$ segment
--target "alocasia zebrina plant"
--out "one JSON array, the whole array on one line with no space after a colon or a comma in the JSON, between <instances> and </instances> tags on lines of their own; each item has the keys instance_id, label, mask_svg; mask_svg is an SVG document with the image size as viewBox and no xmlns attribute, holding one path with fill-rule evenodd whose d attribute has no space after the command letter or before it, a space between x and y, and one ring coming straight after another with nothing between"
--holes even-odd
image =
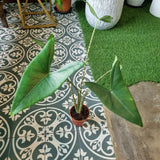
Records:
<instances>
[{"instance_id":1,"label":"alocasia zebrina plant","mask_svg":"<svg viewBox=\"0 0 160 160\"><path fill-rule=\"evenodd\" d=\"M50 71L50 67L54 56L54 38L51 34L45 46L42 42L38 42L43 48L39 54L33 59L26 69L22 77L15 95L12 106L11 111L11 116L33 105L37 102L52 94L53 94L66 80L68 84L73 98L75 108L77 113L81 112L82 107L85 97L90 90L92 90L106 107L116 114L129 121L140 126L143 126L141 118L134 101L128 89L123 80L120 67L120 62L116 57L113 63L111 71L107 72L97 80L94 82L85 82L86 85L89 89L82 95L82 86L84 85L84 80L88 58L89 53L96 27L95 25L91 38L87 53L85 62L76 61L65 65L61 68L58 65L59 69L57 71L53 72ZM80 88L79 90L70 80L68 80L69 76L82 67L84 67L83 70ZM111 91L97 83L101 78L105 78L104 75L111 72ZM106 22L109 22L113 19L109 16L105 16L99 19L94 11L90 5L91 10L98 20L97 25L100 19ZM77 98L76 100L72 90L71 85L73 86L77 94Z\"/></svg>"}]
</instances>

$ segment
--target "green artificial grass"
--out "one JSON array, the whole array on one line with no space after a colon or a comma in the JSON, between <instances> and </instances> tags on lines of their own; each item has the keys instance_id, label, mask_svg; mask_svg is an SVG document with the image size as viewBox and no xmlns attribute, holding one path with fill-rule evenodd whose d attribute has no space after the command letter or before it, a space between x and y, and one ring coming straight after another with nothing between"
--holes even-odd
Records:
<instances>
[{"instance_id":1,"label":"green artificial grass","mask_svg":"<svg viewBox=\"0 0 160 160\"><path fill-rule=\"evenodd\" d=\"M160 19L153 16L149 13L150 1L148 4L141 8L135 8L129 7L125 5L124 6L121 18L117 25L113 28L109 30L96 30L93 42L89 56L89 64L91 68L94 79L97 79L101 75L111 68L112 63L116 54L121 63L123 68L122 70L122 74L125 81L128 86L135 83L142 81L149 81L160 82ZM78 12L79 18L83 32L86 45L88 47L89 42L91 34L93 29L86 20L85 15L85 10L84 3L80 2L76 2L76 8ZM109 88L109 82L103 79L99 82Z\"/></svg>"}]
</instances>

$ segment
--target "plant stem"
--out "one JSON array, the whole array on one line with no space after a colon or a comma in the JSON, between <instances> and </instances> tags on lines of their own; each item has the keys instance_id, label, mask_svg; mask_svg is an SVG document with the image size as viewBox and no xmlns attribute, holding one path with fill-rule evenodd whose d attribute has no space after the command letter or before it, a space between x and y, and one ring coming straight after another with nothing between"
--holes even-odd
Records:
<instances>
[{"instance_id":1,"label":"plant stem","mask_svg":"<svg viewBox=\"0 0 160 160\"><path fill-rule=\"evenodd\" d=\"M71 93L73 100L75 108L77 108L76 100L75 99L74 94L70 85L71 84L75 89L77 93L78 98L79 96L79 92L77 87L68 79L67 78L67 83L71 92ZM60 68L60 67L56 59L55 58L54 56L53 58L58 68Z\"/></svg>"},{"instance_id":2,"label":"plant stem","mask_svg":"<svg viewBox=\"0 0 160 160\"><path fill-rule=\"evenodd\" d=\"M80 106L83 105L84 100L89 91L91 91L89 88L84 94L81 101ZM106 75L112 71L110 70L108 71L98 78L95 82L96 83Z\"/></svg>"},{"instance_id":3,"label":"plant stem","mask_svg":"<svg viewBox=\"0 0 160 160\"><path fill-rule=\"evenodd\" d=\"M96 83L106 75L112 71L110 70L106 72L95 81L95 83Z\"/></svg>"},{"instance_id":4,"label":"plant stem","mask_svg":"<svg viewBox=\"0 0 160 160\"><path fill-rule=\"evenodd\" d=\"M81 107L84 103L84 100L86 96L88 93L89 91L90 93L90 89L88 89L84 94L81 101L80 105Z\"/></svg>"},{"instance_id":5,"label":"plant stem","mask_svg":"<svg viewBox=\"0 0 160 160\"><path fill-rule=\"evenodd\" d=\"M74 87L77 93L77 97L80 97L80 94L77 87L69 80L67 79L68 84L67 82L68 86L69 85L69 90L70 88L71 93L74 103L75 109L77 110L76 107L77 109L77 104L75 98L71 87L70 87L69 83ZM79 111L77 111L77 112L78 112Z\"/></svg>"},{"instance_id":6,"label":"plant stem","mask_svg":"<svg viewBox=\"0 0 160 160\"><path fill-rule=\"evenodd\" d=\"M74 94L68 81L67 82L67 83L71 92L71 93L73 100L75 108L77 108L76 101L74 95Z\"/></svg>"},{"instance_id":7,"label":"plant stem","mask_svg":"<svg viewBox=\"0 0 160 160\"><path fill-rule=\"evenodd\" d=\"M78 88L68 79L67 78L67 82L69 82L75 89L78 95L79 93Z\"/></svg>"},{"instance_id":8,"label":"plant stem","mask_svg":"<svg viewBox=\"0 0 160 160\"><path fill-rule=\"evenodd\" d=\"M81 99L82 89L84 81L84 79L86 71L86 66L88 61L88 57L89 55L90 49L93 39L97 25L98 25L99 19L98 19L95 26L91 36L90 42L88 48L85 62L83 70L81 83L80 87L80 101L79 102L78 102L78 107L82 108L83 107L79 106L80 105L82 104L80 103Z\"/></svg>"},{"instance_id":9,"label":"plant stem","mask_svg":"<svg viewBox=\"0 0 160 160\"><path fill-rule=\"evenodd\" d=\"M60 68L60 67L57 61L53 55L53 58L58 68Z\"/></svg>"}]
</instances>

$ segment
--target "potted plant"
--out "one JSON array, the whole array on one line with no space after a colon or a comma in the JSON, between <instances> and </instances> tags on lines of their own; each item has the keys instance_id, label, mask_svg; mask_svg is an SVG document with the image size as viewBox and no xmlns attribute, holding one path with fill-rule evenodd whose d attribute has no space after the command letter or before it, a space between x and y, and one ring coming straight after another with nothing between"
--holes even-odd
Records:
<instances>
[{"instance_id":1,"label":"potted plant","mask_svg":"<svg viewBox=\"0 0 160 160\"><path fill-rule=\"evenodd\" d=\"M70 11L71 7L71 0L55 0L54 4L56 5L56 10L61 13L68 13Z\"/></svg>"},{"instance_id":2,"label":"potted plant","mask_svg":"<svg viewBox=\"0 0 160 160\"><path fill-rule=\"evenodd\" d=\"M111 70L105 73L94 82L84 82L84 79L86 70L86 66L88 61L88 57L96 28L99 21L102 20L105 22L109 22L113 19L109 16L105 16L98 19L92 34L86 56L85 62L78 61L67 64L60 68L58 64L57 65L59 69L57 71L53 72L50 71L50 67L53 59L56 61L54 57L54 38L52 34L45 45L41 42L38 41L36 42L44 48L41 51L31 62L26 69L22 77L17 90L16 91L11 110L11 116L31 106L37 102L48 96L53 94L66 80L68 84L73 98L74 105L75 106L71 107L70 114L71 116L75 115L78 119L82 120L82 125L78 122L77 126L82 126L84 120L87 120L90 112L83 102L88 92L91 90L93 91L105 106L118 115L131 122L140 126L143 126L141 118L138 111L135 103L129 91L124 82L122 77L120 63L116 57ZM80 89L77 88L68 78L69 76L83 66L83 73L82 73ZM111 73L111 90L110 90L98 84L98 81L103 78L107 73ZM82 93L82 89L84 84L89 88L85 93ZM92 14L98 17L93 9L89 4ZM77 94L77 98L75 98L73 88Z\"/></svg>"}]
</instances>

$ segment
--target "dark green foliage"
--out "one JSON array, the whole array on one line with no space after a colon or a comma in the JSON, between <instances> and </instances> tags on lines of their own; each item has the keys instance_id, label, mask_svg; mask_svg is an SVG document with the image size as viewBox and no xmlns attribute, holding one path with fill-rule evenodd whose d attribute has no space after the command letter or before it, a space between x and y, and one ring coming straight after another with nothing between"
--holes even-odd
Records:
<instances>
[{"instance_id":1,"label":"dark green foliage","mask_svg":"<svg viewBox=\"0 0 160 160\"><path fill-rule=\"evenodd\" d=\"M130 93L123 80L120 69L120 63L117 59L112 68L111 75L111 90L109 90L98 84L91 82L87 82L85 83L87 87L89 87L97 96L105 106L113 112L127 120L140 126L143 126L141 118L138 111L135 103Z\"/></svg>"},{"instance_id":2,"label":"dark green foliage","mask_svg":"<svg viewBox=\"0 0 160 160\"><path fill-rule=\"evenodd\" d=\"M52 94L65 82L68 77L78 69L82 67L85 64L82 62L72 62L64 66L60 69L54 72L50 72L50 68L52 60L53 60L54 46L54 41L53 37L51 37L40 53L36 56L28 66L25 71L22 77L14 98L11 111L11 115L13 115L33 105L37 102Z\"/></svg>"}]
</instances>

